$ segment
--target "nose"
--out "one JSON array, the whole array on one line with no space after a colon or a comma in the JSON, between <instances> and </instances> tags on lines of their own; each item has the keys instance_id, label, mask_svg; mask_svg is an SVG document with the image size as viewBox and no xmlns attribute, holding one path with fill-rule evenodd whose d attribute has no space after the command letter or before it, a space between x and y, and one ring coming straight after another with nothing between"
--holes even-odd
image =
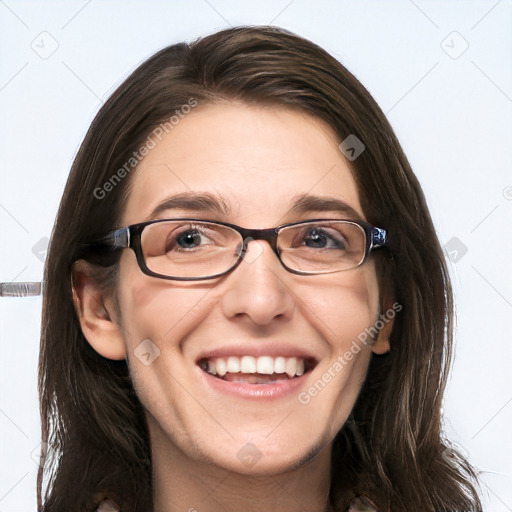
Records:
<instances>
[{"instance_id":1,"label":"nose","mask_svg":"<svg viewBox=\"0 0 512 512\"><path fill-rule=\"evenodd\" d=\"M252 240L247 245L247 251L242 262L227 277L225 282L226 288L222 298L222 309L227 318L245 318L260 326L266 326L275 320L286 321L291 319L296 305L294 295L287 281L287 272L282 266L268 242L260 240Z\"/></svg>"}]
</instances>

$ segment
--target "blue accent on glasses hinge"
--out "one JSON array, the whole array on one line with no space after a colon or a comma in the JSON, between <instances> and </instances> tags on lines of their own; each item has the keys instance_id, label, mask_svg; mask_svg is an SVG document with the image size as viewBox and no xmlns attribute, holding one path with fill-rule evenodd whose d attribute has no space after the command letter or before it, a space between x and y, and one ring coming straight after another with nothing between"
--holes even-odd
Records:
<instances>
[{"instance_id":1,"label":"blue accent on glasses hinge","mask_svg":"<svg viewBox=\"0 0 512 512\"><path fill-rule=\"evenodd\" d=\"M126 248L130 246L130 232L129 228L123 228L119 230L118 230L113 233L113 236L112 241L115 246L120 247Z\"/></svg>"},{"instance_id":2,"label":"blue accent on glasses hinge","mask_svg":"<svg viewBox=\"0 0 512 512\"><path fill-rule=\"evenodd\" d=\"M385 230L383 229L374 227L372 231L372 242L374 246L380 246L384 245L387 241L387 235Z\"/></svg>"}]
</instances>

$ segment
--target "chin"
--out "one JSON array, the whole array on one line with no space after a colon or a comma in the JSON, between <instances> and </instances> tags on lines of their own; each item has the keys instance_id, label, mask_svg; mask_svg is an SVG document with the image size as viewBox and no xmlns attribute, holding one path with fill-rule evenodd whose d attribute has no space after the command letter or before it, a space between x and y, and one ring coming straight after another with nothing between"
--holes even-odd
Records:
<instances>
[{"instance_id":1,"label":"chin","mask_svg":"<svg viewBox=\"0 0 512 512\"><path fill-rule=\"evenodd\" d=\"M330 450L330 442L321 440L313 445L305 442L302 446L284 441L280 444L278 440L274 440L271 446L265 447L259 447L250 441L238 443L241 447L233 453L233 445L228 449L222 451L222 453L212 454L208 457L212 463L231 472L254 477L276 475L288 473L314 462L321 454L325 454L326 450Z\"/></svg>"}]
</instances>

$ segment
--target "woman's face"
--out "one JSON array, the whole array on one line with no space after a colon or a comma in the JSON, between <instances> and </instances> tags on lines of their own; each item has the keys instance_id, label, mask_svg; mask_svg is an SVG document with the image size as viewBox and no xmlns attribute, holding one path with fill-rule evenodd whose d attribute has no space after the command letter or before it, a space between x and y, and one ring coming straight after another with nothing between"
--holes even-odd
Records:
<instances>
[{"instance_id":1,"label":"woman's face","mask_svg":"<svg viewBox=\"0 0 512 512\"><path fill-rule=\"evenodd\" d=\"M332 274L309 276L294 275L284 269L266 241L251 241L245 260L233 272L214 280L190 282L169 281L143 275L131 250L122 251L118 296L125 349L136 392L146 411L154 449L162 449L194 462L208 462L236 472L262 474L299 466L328 446L347 419L364 381L372 347L357 340L359 335L374 324L380 313L375 265L372 258L359 268ZM160 212L155 218L189 217L224 221L248 228L267 228L313 218L346 218L351 214L333 210L300 211L292 208L295 200L304 194L339 199L365 219L354 180L332 130L320 121L295 111L227 103L197 107L152 149L137 169L123 216L122 226L151 219L153 209L174 195L193 193L211 194L223 203L226 212L179 207ZM208 374L197 362L201 360L270 356L274 365L277 357L314 357L315 367L303 375L284 379L274 384L238 384ZM386 351L386 340L374 346L373 351ZM343 355L349 350L354 356L350 359Z\"/></svg>"}]
</instances>

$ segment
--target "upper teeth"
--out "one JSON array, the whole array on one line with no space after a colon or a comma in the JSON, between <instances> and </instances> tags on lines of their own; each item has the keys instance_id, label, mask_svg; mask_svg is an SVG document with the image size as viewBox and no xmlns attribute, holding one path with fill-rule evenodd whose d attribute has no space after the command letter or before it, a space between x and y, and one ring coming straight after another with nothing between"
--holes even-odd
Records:
<instances>
[{"instance_id":1,"label":"upper teeth","mask_svg":"<svg viewBox=\"0 0 512 512\"><path fill-rule=\"evenodd\" d=\"M245 374L256 373L264 374L285 373L291 378L295 376L301 376L304 372L304 359L293 357L283 357L279 356L274 358L270 356L262 356L258 357L248 356L236 357L238 356L231 356L227 358L218 358L208 359L205 368L208 372L214 375L224 376L227 373L238 373L240 372Z\"/></svg>"}]
</instances>

